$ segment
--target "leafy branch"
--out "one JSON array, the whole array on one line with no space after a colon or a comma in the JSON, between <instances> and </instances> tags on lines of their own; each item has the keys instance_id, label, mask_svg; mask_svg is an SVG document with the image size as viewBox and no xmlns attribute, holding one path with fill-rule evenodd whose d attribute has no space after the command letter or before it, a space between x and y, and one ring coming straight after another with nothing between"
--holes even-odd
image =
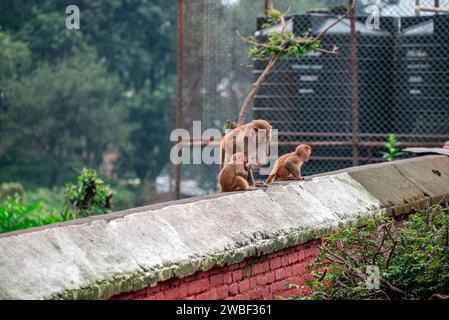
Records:
<instances>
[{"instance_id":1,"label":"leafy branch","mask_svg":"<svg viewBox=\"0 0 449 320\"><path fill-rule=\"evenodd\" d=\"M292 17L287 20L286 16L288 15L289 11L283 13L273 8L269 11L265 22L262 26L263 29L272 28L267 37L263 39L253 36L247 38L242 36L237 30L237 36L244 42L251 46L249 55L261 61L268 61L268 62L263 72L252 86L241 107L238 118L238 124L242 124L245 120L248 109L261 85L266 79L279 59L284 58L292 58L302 56L310 52L316 51L331 54L337 54L337 48L335 45L329 50L321 48L319 39L333 27L346 17L350 12L354 10L354 4L346 13L325 29L316 36L310 36L308 31L300 35L296 35L292 32L287 30L288 26L292 24L294 18Z\"/></svg>"}]
</instances>

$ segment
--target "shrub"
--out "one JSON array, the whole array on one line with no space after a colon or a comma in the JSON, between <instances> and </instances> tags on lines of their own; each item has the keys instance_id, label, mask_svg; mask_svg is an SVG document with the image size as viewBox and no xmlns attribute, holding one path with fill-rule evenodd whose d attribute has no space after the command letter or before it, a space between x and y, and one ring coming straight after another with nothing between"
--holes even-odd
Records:
<instances>
[{"instance_id":1,"label":"shrub","mask_svg":"<svg viewBox=\"0 0 449 320\"><path fill-rule=\"evenodd\" d=\"M338 228L335 233L324 239L320 247L320 252L310 267L313 278L306 281L306 290L310 295L301 297L304 299L449 299L449 210L447 206L438 205L412 215L406 221L399 223L389 218L382 218L378 217L369 219L364 227Z\"/></svg>"},{"instance_id":2,"label":"shrub","mask_svg":"<svg viewBox=\"0 0 449 320\"><path fill-rule=\"evenodd\" d=\"M104 214L108 212L112 209L112 205L111 201L114 193L109 186L104 183L95 170L88 169L84 168L78 178L76 184L66 184L66 204L64 210L67 214L73 214L75 218L86 217L92 215Z\"/></svg>"}]
</instances>

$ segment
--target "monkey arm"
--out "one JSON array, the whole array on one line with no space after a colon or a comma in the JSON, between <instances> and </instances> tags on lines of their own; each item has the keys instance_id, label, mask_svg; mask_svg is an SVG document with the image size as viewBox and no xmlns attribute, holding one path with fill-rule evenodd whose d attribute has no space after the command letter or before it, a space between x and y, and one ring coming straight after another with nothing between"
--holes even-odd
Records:
<instances>
[{"instance_id":1,"label":"monkey arm","mask_svg":"<svg viewBox=\"0 0 449 320\"><path fill-rule=\"evenodd\" d=\"M301 178L300 172L298 164L296 160L292 158L288 159L284 162L285 169L286 168L294 177L295 178Z\"/></svg>"},{"instance_id":2,"label":"monkey arm","mask_svg":"<svg viewBox=\"0 0 449 320\"><path fill-rule=\"evenodd\" d=\"M239 176L236 176L233 183L233 190L247 190L249 191L256 190L258 189L254 187L249 185L247 180Z\"/></svg>"},{"instance_id":3,"label":"monkey arm","mask_svg":"<svg viewBox=\"0 0 449 320\"><path fill-rule=\"evenodd\" d=\"M245 178L243 179L247 179L248 175L248 173L245 169L244 165L239 165L237 166L236 167L235 173L237 177L238 176Z\"/></svg>"}]
</instances>

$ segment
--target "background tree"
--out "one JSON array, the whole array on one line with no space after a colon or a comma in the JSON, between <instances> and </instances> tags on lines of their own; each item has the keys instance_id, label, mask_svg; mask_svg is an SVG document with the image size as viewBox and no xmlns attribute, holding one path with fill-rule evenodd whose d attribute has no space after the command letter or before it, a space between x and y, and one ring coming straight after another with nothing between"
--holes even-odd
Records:
<instances>
[{"instance_id":1,"label":"background tree","mask_svg":"<svg viewBox=\"0 0 449 320\"><path fill-rule=\"evenodd\" d=\"M1 182L19 181L29 188L60 185L74 178L83 166L98 168L102 155L111 143L119 149L119 179L137 177L155 180L167 162L168 133L172 123L171 113L174 103L174 85L176 38L176 6L169 2L160 0L142 1L122 0L100 1L42 0L36 1L19 0L0 2L0 118L1 122L0 151ZM68 30L65 26L65 7L72 4L79 6L81 15L79 30Z\"/></svg>"}]
</instances>

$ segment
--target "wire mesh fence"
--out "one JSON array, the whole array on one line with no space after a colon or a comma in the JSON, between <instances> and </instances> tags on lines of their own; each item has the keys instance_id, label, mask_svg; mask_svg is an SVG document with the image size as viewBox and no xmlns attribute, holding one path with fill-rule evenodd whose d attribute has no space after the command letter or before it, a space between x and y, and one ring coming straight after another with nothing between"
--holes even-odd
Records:
<instances>
[{"instance_id":1,"label":"wire mesh fence","mask_svg":"<svg viewBox=\"0 0 449 320\"><path fill-rule=\"evenodd\" d=\"M449 17L443 10L449 8L449 1L439 1L440 13L428 11L435 8L435 1L420 1L418 9L414 1L392 0L386 1L357 1L356 14L343 20L328 31L321 41L321 48L338 47L339 55L334 55L318 52L299 58L282 60L276 66L257 94L247 119L260 118L267 120L279 131L279 154L289 152L299 143L308 143L314 148L312 160L303 169L303 174L307 175L340 169L354 165L383 161L379 153L389 133L395 133L402 146L441 146L449 137L449 66L448 41ZM265 63L248 58L248 48L236 35L235 30L246 36L262 28L264 0L198 0L184 2L183 42L184 46L183 117L182 127L191 130L193 120L201 120L203 129L210 128L221 129L226 120L235 121L241 104L252 83L263 70ZM275 6L284 11L290 6L290 14L293 18L293 33L300 34L308 30L311 34L317 34L338 19L348 6L348 1L276 1ZM191 196L218 191L216 180L219 165L181 165L181 196ZM368 15L379 12L378 25L366 24Z\"/></svg>"}]
</instances>

